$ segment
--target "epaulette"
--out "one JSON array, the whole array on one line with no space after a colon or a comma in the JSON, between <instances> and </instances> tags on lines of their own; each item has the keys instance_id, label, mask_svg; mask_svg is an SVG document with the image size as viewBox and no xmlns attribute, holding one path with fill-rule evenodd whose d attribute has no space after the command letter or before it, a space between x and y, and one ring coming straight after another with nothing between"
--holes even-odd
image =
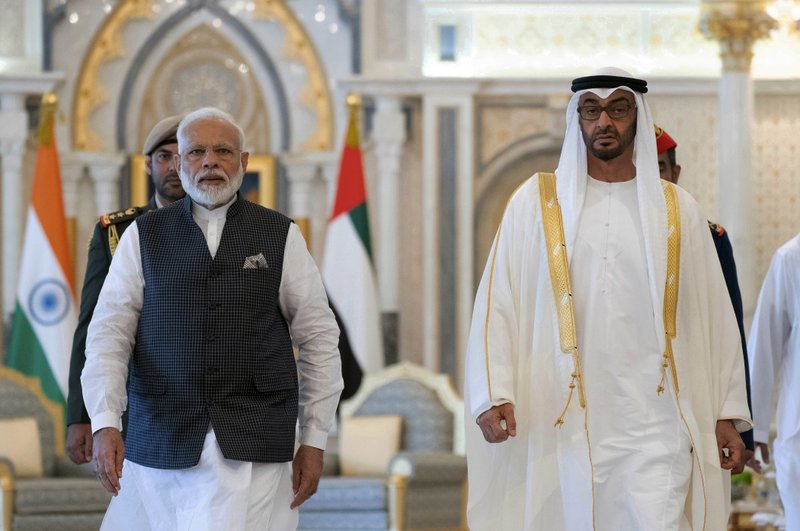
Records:
<instances>
[{"instance_id":1,"label":"epaulette","mask_svg":"<svg viewBox=\"0 0 800 531\"><path fill-rule=\"evenodd\" d=\"M723 226L719 224L708 221L708 223L709 229L719 237L721 237L725 234L725 230Z\"/></svg>"},{"instance_id":2,"label":"epaulette","mask_svg":"<svg viewBox=\"0 0 800 531\"><path fill-rule=\"evenodd\" d=\"M110 225L134 219L139 216L142 211L142 207L131 207L125 210L106 214L100 217L100 221L101 227L106 228Z\"/></svg>"},{"instance_id":3,"label":"epaulette","mask_svg":"<svg viewBox=\"0 0 800 531\"><path fill-rule=\"evenodd\" d=\"M108 229L108 241L109 251L112 257L113 257L120 239L120 235L115 224L133 220L145 211L146 209L142 207L131 207L125 210L103 215L100 219L101 226Z\"/></svg>"}]
</instances>

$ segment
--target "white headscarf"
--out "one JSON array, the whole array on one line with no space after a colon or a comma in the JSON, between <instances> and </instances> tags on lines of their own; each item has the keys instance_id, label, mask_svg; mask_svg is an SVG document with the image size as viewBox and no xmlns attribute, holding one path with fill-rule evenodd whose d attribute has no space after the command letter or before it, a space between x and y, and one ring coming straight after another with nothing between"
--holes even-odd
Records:
<instances>
[{"instance_id":1,"label":"white headscarf","mask_svg":"<svg viewBox=\"0 0 800 531\"><path fill-rule=\"evenodd\" d=\"M587 187L587 149L582 135L577 109L580 96L589 91L606 100L616 89L625 90L633 94L637 108L637 125L633 156L633 162L636 169L636 187L645 246L649 282L657 335L661 351L665 348L663 321L663 296L666 274L667 218L666 205L660 180L652 115L642 93L636 92L625 86L611 88L597 88L577 91L572 97L566 111L567 128L557 171L557 195L561 207L568 254L571 257ZM621 69L608 67L591 74L632 78L631 74Z\"/></svg>"}]
</instances>

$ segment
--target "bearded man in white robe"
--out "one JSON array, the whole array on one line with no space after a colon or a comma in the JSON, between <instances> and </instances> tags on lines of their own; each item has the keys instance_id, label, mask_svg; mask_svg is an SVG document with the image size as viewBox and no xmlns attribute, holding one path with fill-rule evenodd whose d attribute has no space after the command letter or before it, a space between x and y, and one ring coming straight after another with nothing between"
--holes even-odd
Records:
<instances>
[{"instance_id":1,"label":"bearded man in white robe","mask_svg":"<svg viewBox=\"0 0 800 531\"><path fill-rule=\"evenodd\" d=\"M763 282L751 328L748 343L755 425L754 439L764 462L769 463L770 457L768 446L772 418L776 417L777 435L773 443L777 483L786 518L786 530L800 529L800 410L798 391L800 384L800 331L797 324L800 319L800 233L779 248L773 256L770 267ZM773 408L773 398L776 383L778 387L777 412Z\"/></svg>"},{"instance_id":2,"label":"bearded man in white robe","mask_svg":"<svg viewBox=\"0 0 800 531\"><path fill-rule=\"evenodd\" d=\"M670 204L659 177L652 116L643 96L647 83L619 69L608 69L573 81L573 96L567 108L567 129L555 181L557 200L546 195L539 173L521 185L509 201L477 293L466 363L467 452L469 468L469 524L471 530L725 530L729 511L729 470L744 467L744 446L738 433L750 428L739 332L704 213L690 195L675 185ZM549 246L551 209L560 207L561 245ZM565 249L568 262L560 278L552 269ZM571 289L558 296L557 277L571 282ZM565 348L564 340L572 323L573 346Z\"/></svg>"}]
</instances>

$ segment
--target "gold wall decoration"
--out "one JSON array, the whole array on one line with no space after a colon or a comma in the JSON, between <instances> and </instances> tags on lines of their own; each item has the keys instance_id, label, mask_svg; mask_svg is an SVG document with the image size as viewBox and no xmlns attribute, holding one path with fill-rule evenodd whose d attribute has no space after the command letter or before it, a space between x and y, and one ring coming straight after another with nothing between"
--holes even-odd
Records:
<instances>
[{"instance_id":1,"label":"gold wall decoration","mask_svg":"<svg viewBox=\"0 0 800 531\"><path fill-rule=\"evenodd\" d=\"M771 30L777 27L777 22L765 12L764 2L748 0L716 1L705 0L700 26L703 34L720 42L721 50L720 54L724 71L737 72L750 72L753 55L753 46L756 41L768 37Z\"/></svg>"},{"instance_id":2,"label":"gold wall decoration","mask_svg":"<svg viewBox=\"0 0 800 531\"><path fill-rule=\"evenodd\" d=\"M273 132L270 127L270 112L263 98L264 91L253 72L255 67L236 46L214 28L204 23L194 27L169 48L152 71L151 78L138 80L137 85L146 87L142 100L135 107L131 105L128 110L130 119L137 124L134 148L135 152L142 145L152 126L165 116L189 112L198 108L211 105L231 114L245 132L248 150L255 153L271 153Z\"/></svg>"},{"instance_id":3,"label":"gold wall decoration","mask_svg":"<svg viewBox=\"0 0 800 531\"><path fill-rule=\"evenodd\" d=\"M301 151L330 151L333 147L333 114L331 97L322 63L308 33L284 0L257 0L253 14L253 18L269 19L277 22L286 29L286 39L284 53L285 58L300 61L306 68L308 75L308 85L300 95L300 101L314 112L317 119L317 130L301 144Z\"/></svg>"},{"instance_id":4,"label":"gold wall decoration","mask_svg":"<svg viewBox=\"0 0 800 531\"><path fill-rule=\"evenodd\" d=\"M99 70L104 63L124 55L124 50L121 39L121 28L132 19L152 17L153 0L123 0L115 6L97 32L81 65L75 90L72 117L72 141L74 150L85 151L101 151L105 146L102 138L91 130L89 123L89 117L93 110L108 100L105 88L100 84L98 76Z\"/></svg>"},{"instance_id":5,"label":"gold wall decoration","mask_svg":"<svg viewBox=\"0 0 800 531\"><path fill-rule=\"evenodd\" d=\"M84 151L101 151L106 147L102 138L90 129L89 120L91 113L108 99L105 89L99 81L99 69L108 61L123 56L125 52L121 42L122 27L133 19L152 17L154 0L120 0L98 30L83 61L76 84L72 116L72 135L73 149ZM300 94L299 101L313 112L317 120L316 129L301 145L300 149L306 151L328 151L333 149L333 111L331 97L324 68L310 37L285 0L257 0L252 18L274 20L285 29L287 35L284 53L284 58L297 60L303 64L308 73L308 84Z\"/></svg>"}]
</instances>

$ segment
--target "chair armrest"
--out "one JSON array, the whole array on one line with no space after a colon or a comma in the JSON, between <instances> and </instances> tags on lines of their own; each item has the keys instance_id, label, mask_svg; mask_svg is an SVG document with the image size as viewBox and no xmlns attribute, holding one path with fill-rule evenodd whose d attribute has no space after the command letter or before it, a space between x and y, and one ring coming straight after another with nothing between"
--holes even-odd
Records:
<instances>
[{"instance_id":1,"label":"chair armrest","mask_svg":"<svg viewBox=\"0 0 800 531\"><path fill-rule=\"evenodd\" d=\"M13 465L9 459L0 456L0 510L2 510L2 521L0 521L3 530L11 530L11 521L14 503L13 497L15 490L15 475Z\"/></svg>"},{"instance_id":2,"label":"chair armrest","mask_svg":"<svg viewBox=\"0 0 800 531\"><path fill-rule=\"evenodd\" d=\"M388 471L391 476L400 476L407 477L410 483L459 483L465 480L467 475L467 464L466 457L450 453L436 453L402 452L395 455L389 463Z\"/></svg>"},{"instance_id":3,"label":"chair armrest","mask_svg":"<svg viewBox=\"0 0 800 531\"><path fill-rule=\"evenodd\" d=\"M6 478L13 482L16 475L15 471L14 466L11 460L6 457L0 456L0 487L4 487Z\"/></svg>"}]
</instances>

